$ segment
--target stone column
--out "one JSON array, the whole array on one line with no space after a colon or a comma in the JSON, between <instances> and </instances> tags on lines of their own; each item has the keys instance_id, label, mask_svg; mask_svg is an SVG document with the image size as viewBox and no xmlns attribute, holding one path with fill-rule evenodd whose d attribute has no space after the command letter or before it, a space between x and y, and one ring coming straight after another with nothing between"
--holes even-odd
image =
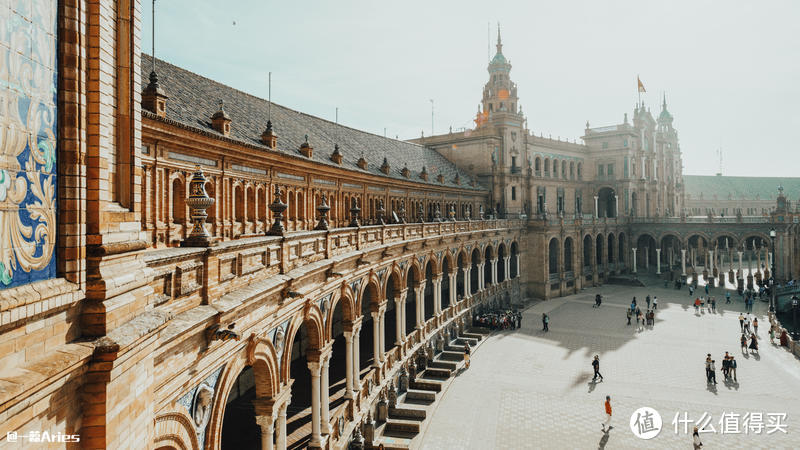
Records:
<instances>
[{"instance_id":1,"label":"stone column","mask_svg":"<svg viewBox=\"0 0 800 450\"><path fill-rule=\"evenodd\" d=\"M464 284L465 298L467 298L471 297L471 267L467 267L463 269L462 268L464 275Z\"/></svg>"},{"instance_id":2,"label":"stone column","mask_svg":"<svg viewBox=\"0 0 800 450\"><path fill-rule=\"evenodd\" d=\"M272 416L256 416L256 421L260 428L261 432L261 450L273 450L273 446L274 426Z\"/></svg>"},{"instance_id":3,"label":"stone column","mask_svg":"<svg viewBox=\"0 0 800 450\"><path fill-rule=\"evenodd\" d=\"M280 406L278 415L277 426L277 435L276 444L277 450L286 450L287 446L287 432L286 428L287 416L287 412L288 402Z\"/></svg>"},{"instance_id":4,"label":"stone column","mask_svg":"<svg viewBox=\"0 0 800 450\"><path fill-rule=\"evenodd\" d=\"M457 273L455 268L449 275L448 273L449 279L449 292L448 307L457 304Z\"/></svg>"},{"instance_id":5,"label":"stone column","mask_svg":"<svg viewBox=\"0 0 800 450\"><path fill-rule=\"evenodd\" d=\"M329 390L329 363L331 355L329 354L324 357L322 362L321 379L320 393L321 399L321 433L330 435L330 410L329 399L330 395Z\"/></svg>"},{"instance_id":6,"label":"stone column","mask_svg":"<svg viewBox=\"0 0 800 450\"><path fill-rule=\"evenodd\" d=\"M482 291L484 288L484 271L483 269L485 262L482 262L477 265L478 274L477 275L478 287L478 291Z\"/></svg>"},{"instance_id":7,"label":"stone column","mask_svg":"<svg viewBox=\"0 0 800 450\"><path fill-rule=\"evenodd\" d=\"M395 344L398 346L401 346L404 339L405 333L405 323L402 316L402 310L405 299L405 291L402 294L394 299L395 303L396 313L395 311L396 321L396 340Z\"/></svg>"},{"instance_id":8,"label":"stone column","mask_svg":"<svg viewBox=\"0 0 800 450\"><path fill-rule=\"evenodd\" d=\"M360 391L360 332L361 324L359 323L357 327L353 331L353 366L352 364L353 372L353 388L355 392L355 399Z\"/></svg>"},{"instance_id":9,"label":"stone column","mask_svg":"<svg viewBox=\"0 0 800 450\"><path fill-rule=\"evenodd\" d=\"M598 196L595 195L594 198L594 206L595 218L599 218L599 211L598 200Z\"/></svg>"},{"instance_id":10,"label":"stone column","mask_svg":"<svg viewBox=\"0 0 800 450\"><path fill-rule=\"evenodd\" d=\"M657 274L661 274L660 268L661 266L660 262L661 252L661 248L656 248L657 258Z\"/></svg>"},{"instance_id":11,"label":"stone column","mask_svg":"<svg viewBox=\"0 0 800 450\"><path fill-rule=\"evenodd\" d=\"M499 259L495 258L491 260L491 267L492 281L492 285L497 284L498 280L498 275L497 264L498 260Z\"/></svg>"},{"instance_id":12,"label":"stone column","mask_svg":"<svg viewBox=\"0 0 800 450\"><path fill-rule=\"evenodd\" d=\"M708 261L709 259L710 270L708 270L712 273L713 273L714 265L714 250L709 250L708 252L709 256Z\"/></svg>"},{"instance_id":13,"label":"stone column","mask_svg":"<svg viewBox=\"0 0 800 450\"><path fill-rule=\"evenodd\" d=\"M517 277L520 277L521 275L521 269L519 261L519 254L516 254L515 256L516 260L517 272Z\"/></svg>"},{"instance_id":14,"label":"stone column","mask_svg":"<svg viewBox=\"0 0 800 450\"><path fill-rule=\"evenodd\" d=\"M633 273L635 274L637 271L637 265L636 258L637 248L633 247L632 248L632 261Z\"/></svg>"},{"instance_id":15,"label":"stone column","mask_svg":"<svg viewBox=\"0 0 800 450\"><path fill-rule=\"evenodd\" d=\"M742 260L743 252L741 251L737 251L738 257L738 275L739 277L743 277L743 273L742 268L743 270Z\"/></svg>"},{"instance_id":16,"label":"stone column","mask_svg":"<svg viewBox=\"0 0 800 450\"><path fill-rule=\"evenodd\" d=\"M681 249L681 261L682 273L681 275L685 277L686 275L686 251L685 249Z\"/></svg>"},{"instance_id":17,"label":"stone column","mask_svg":"<svg viewBox=\"0 0 800 450\"><path fill-rule=\"evenodd\" d=\"M380 367L380 312L372 312L371 315L373 319L373 362L372 366L378 368Z\"/></svg>"},{"instance_id":18,"label":"stone column","mask_svg":"<svg viewBox=\"0 0 800 450\"><path fill-rule=\"evenodd\" d=\"M504 259L504 263L505 271L504 269L506 279L511 279L510 262L510 256L506 256Z\"/></svg>"},{"instance_id":19,"label":"stone column","mask_svg":"<svg viewBox=\"0 0 800 450\"><path fill-rule=\"evenodd\" d=\"M379 323L379 349L380 361L382 364L385 360L385 308L382 308L379 313L380 322Z\"/></svg>"},{"instance_id":20,"label":"stone column","mask_svg":"<svg viewBox=\"0 0 800 450\"><path fill-rule=\"evenodd\" d=\"M425 306L425 287L426 281L423 281L417 289L416 302L417 300L417 319L416 317L417 328L424 328Z\"/></svg>"},{"instance_id":21,"label":"stone column","mask_svg":"<svg viewBox=\"0 0 800 450\"><path fill-rule=\"evenodd\" d=\"M355 399L355 394L353 391L353 378L354 374L353 353L353 344L354 340L352 331L344 331L344 335L346 343L345 349L346 353L346 388L344 397L348 399Z\"/></svg>"},{"instance_id":22,"label":"stone column","mask_svg":"<svg viewBox=\"0 0 800 450\"><path fill-rule=\"evenodd\" d=\"M311 386L312 402L311 406L312 420L312 425L311 436L309 446L319 448L322 442L321 438L320 421L320 394L321 390L320 381L320 376L321 366L320 362L313 362L309 361L308 365L311 375Z\"/></svg>"},{"instance_id":23,"label":"stone column","mask_svg":"<svg viewBox=\"0 0 800 450\"><path fill-rule=\"evenodd\" d=\"M649 246L648 246L644 248L645 252L645 266L646 270L649 270Z\"/></svg>"},{"instance_id":24,"label":"stone column","mask_svg":"<svg viewBox=\"0 0 800 450\"><path fill-rule=\"evenodd\" d=\"M432 282L433 288L434 312L434 317L438 317L441 313L442 309L441 300L441 293L442 275L440 274L433 278Z\"/></svg>"}]
</instances>

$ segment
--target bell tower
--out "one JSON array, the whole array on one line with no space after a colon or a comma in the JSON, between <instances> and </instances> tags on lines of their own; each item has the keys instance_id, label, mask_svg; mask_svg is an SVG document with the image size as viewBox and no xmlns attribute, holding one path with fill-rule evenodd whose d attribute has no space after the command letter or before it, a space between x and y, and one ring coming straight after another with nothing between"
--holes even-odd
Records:
<instances>
[{"instance_id":1,"label":"bell tower","mask_svg":"<svg viewBox=\"0 0 800 450\"><path fill-rule=\"evenodd\" d=\"M483 110L478 112L475 122L478 128L491 123L500 122L508 124L509 119L515 124L522 127L523 117L517 95L517 85L510 80L511 63L503 56L500 28L498 24L496 53L488 65L489 79L484 87L481 105Z\"/></svg>"}]
</instances>

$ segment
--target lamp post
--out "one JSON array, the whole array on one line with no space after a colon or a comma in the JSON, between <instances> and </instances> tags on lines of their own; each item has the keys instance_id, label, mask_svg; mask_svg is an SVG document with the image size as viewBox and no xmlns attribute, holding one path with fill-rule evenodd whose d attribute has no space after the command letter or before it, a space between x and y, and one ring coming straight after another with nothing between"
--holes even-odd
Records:
<instances>
[{"instance_id":1,"label":"lamp post","mask_svg":"<svg viewBox=\"0 0 800 450\"><path fill-rule=\"evenodd\" d=\"M776 232L774 227L769 230L769 235L771 239L772 249L772 262L770 270L770 274L771 276L769 281L770 283L770 306L769 310L772 314L776 312L775 303L775 281L776 277L775 270L776 250L775 245Z\"/></svg>"}]
</instances>

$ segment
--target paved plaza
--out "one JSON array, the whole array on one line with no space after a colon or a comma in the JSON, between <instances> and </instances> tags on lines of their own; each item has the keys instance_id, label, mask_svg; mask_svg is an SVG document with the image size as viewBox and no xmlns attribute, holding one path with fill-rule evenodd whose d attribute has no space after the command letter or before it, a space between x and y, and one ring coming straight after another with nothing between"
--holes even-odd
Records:
<instances>
[{"instance_id":1,"label":"paved plaza","mask_svg":"<svg viewBox=\"0 0 800 450\"><path fill-rule=\"evenodd\" d=\"M702 434L703 448L790 449L800 446L800 362L783 349L769 344L766 302L756 301L754 312L759 319L760 355L741 353L738 316L744 307L734 292L735 302L725 306L723 292L717 288L717 312L696 314L685 287L682 291L660 287L607 286L587 289L577 295L541 302L525 310L522 329L497 332L474 353L470 370L461 373L443 397L420 443L423 449L616 448L692 448L691 422L685 434L683 421L675 432L674 415L696 421L711 415L707 428L716 431ZM634 295L643 308L647 293L659 297L655 326L640 332L635 325L626 325L625 310ZM657 437L647 441L636 438L629 425L634 410L646 406L658 410L664 423ZM738 384L726 383L720 369L725 350L735 356L738 363ZM716 360L718 386L714 389L705 383L704 362L707 352ZM614 428L606 435L601 430L606 394L612 398ZM591 357L599 353L604 381L592 384ZM786 434L768 426L772 413L785 413ZM550 315L550 332L542 332L541 313ZM597 292L604 298L601 308L592 308ZM757 413L762 413L760 434Z\"/></svg>"}]
</instances>

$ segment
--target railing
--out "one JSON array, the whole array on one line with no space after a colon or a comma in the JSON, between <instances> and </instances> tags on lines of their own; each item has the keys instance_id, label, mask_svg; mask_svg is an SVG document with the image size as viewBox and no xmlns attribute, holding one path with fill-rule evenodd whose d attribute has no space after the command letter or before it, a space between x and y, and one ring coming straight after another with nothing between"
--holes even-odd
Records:
<instances>
[{"instance_id":1,"label":"railing","mask_svg":"<svg viewBox=\"0 0 800 450\"><path fill-rule=\"evenodd\" d=\"M548 280L551 284L552 283L560 281L560 277L559 273L552 273L548 275Z\"/></svg>"},{"instance_id":2,"label":"railing","mask_svg":"<svg viewBox=\"0 0 800 450\"><path fill-rule=\"evenodd\" d=\"M575 276L574 271L565 271L564 274L565 279L568 280L574 280Z\"/></svg>"},{"instance_id":3,"label":"railing","mask_svg":"<svg viewBox=\"0 0 800 450\"><path fill-rule=\"evenodd\" d=\"M766 216L719 217L715 216L687 216L683 218L679 217L628 217L629 223L688 223L693 224L704 223L723 223L732 224L737 223L760 224L771 223L770 217Z\"/></svg>"}]
</instances>

